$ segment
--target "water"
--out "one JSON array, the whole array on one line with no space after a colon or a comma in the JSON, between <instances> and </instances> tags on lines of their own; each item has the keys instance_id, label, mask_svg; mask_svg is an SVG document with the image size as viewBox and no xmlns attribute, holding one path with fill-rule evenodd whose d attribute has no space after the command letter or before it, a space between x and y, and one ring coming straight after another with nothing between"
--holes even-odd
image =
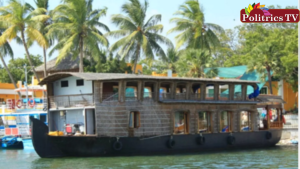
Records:
<instances>
[{"instance_id":1,"label":"water","mask_svg":"<svg viewBox=\"0 0 300 169\"><path fill-rule=\"evenodd\" d=\"M0 168L19 169L51 169L57 168L70 169L78 168L82 169L113 168L140 168L144 169L151 168L171 169L178 168L182 169L183 168L297 168L298 164L298 146L277 146L272 148L262 149L231 151L224 151L218 152L183 155L155 156L120 157L109 157L87 158L66 158L46 159L42 159L35 153L30 140L24 140L24 150L0 150Z\"/></svg>"}]
</instances>

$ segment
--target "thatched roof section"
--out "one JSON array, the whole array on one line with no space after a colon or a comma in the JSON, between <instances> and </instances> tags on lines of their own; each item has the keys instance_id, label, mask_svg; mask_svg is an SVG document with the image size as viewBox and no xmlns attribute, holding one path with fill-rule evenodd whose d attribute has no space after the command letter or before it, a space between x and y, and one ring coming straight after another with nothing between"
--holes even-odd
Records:
<instances>
[{"instance_id":1,"label":"thatched roof section","mask_svg":"<svg viewBox=\"0 0 300 169\"><path fill-rule=\"evenodd\" d=\"M178 81L185 81L204 82L212 82L210 83L218 82L231 83L248 84L253 85L260 82L256 81L249 81L234 79L218 79L198 78L189 78L169 77L162 77L146 75L129 74L119 73L87 73L67 72L62 72L58 73L52 74L43 79L40 83L40 86L49 82L53 82L62 78L73 76L89 81L96 80L101 80L105 81L112 80L153 80Z\"/></svg>"},{"instance_id":2,"label":"thatched roof section","mask_svg":"<svg viewBox=\"0 0 300 169\"><path fill-rule=\"evenodd\" d=\"M57 65L56 64L56 59L58 58L54 58L54 59L49 61L46 63L47 69L48 72L55 71L61 71L70 70L79 69L79 58L73 60L71 56L68 56ZM35 68L36 72L40 72L44 71L44 64L41 65Z\"/></svg>"},{"instance_id":3,"label":"thatched roof section","mask_svg":"<svg viewBox=\"0 0 300 169\"><path fill-rule=\"evenodd\" d=\"M268 95L259 95L257 98L257 99L259 102L268 103L287 103L280 97L282 96Z\"/></svg>"}]
</instances>

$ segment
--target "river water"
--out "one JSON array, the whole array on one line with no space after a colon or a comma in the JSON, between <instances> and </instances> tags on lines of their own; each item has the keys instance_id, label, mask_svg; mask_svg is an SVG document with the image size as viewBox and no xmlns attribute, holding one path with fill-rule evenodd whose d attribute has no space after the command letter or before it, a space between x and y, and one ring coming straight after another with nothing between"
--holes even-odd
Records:
<instances>
[{"instance_id":1,"label":"river water","mask_svg":"<svg viewBox=\"0 0 300 169\"><path fill-rule=\"evenodd\" d=\"M24 150L0 150L0 168L15 169L53 169L57 168L68 169L80 168L78 169L117 168L159 168L163 169L168 168L181 168L179 169L188 168L297 168L298 164L298 146L278 146L270 148L249 150L227 151L182 155L156 156L119 157L108 157L86 158L66 158L46 159L42 159L36 154L31 142L31 140L24 140Z\"/></svg>"}]
</instances>

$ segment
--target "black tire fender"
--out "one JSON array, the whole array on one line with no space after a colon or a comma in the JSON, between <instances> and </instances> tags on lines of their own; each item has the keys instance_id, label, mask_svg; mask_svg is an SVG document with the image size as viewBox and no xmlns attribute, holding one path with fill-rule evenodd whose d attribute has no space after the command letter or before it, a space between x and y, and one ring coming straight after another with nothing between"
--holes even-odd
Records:
<instances>
[{"instance_id":1,"label":"black tire fender","mask_svg":"<svg viewBox=\"0 0 300 169\"><path fill-rule=\"evenodd\" d=\"M272 138L272 133L268 131L267 131L265 135L266 139L269 140Z\"/></svg>"},{"instance_id":2,"label":"black tire fender","mask_svg":"<svg viewBox=\"0 0 300 169\"><path fill-rule=\"evenodd\" d=\"M171 138L171 140L170 138L167 142L167 147L169 148L173 148L174 147L176 142L175 141L175 140Z\"/></svg>"},{"instance_id":3,"label":"black tire fender","mask_svg":"<svg viewBox=\"0 0 300 169\"><path fill-rule=\"evenodd\" d=\"M228 145L234 145L235 143L235 137L230 135L230 136L227 137L227 141Z\"/></svg>"},{"instance_id":4,"label":"black tire fender","mask_svg":"<svg viewBox=\"0 0 300 169\"><path fill-rule=\"evenodd\" d=\"M199 145L201 145L205 144L205 137L203 136L198 136L196 139L196 143Z\"/></svg>"},{"instance_id":5,"label":"black tire fender","mask_svg":"<svg viewBox=\"0 0 300 169\"><path fill-rule=\"evenodd\" d=\"M113 144L113 148L115 151L119 151L122 150L123 146L122 142L118 141L115 141Z\"/></svg>"}]
</instances>

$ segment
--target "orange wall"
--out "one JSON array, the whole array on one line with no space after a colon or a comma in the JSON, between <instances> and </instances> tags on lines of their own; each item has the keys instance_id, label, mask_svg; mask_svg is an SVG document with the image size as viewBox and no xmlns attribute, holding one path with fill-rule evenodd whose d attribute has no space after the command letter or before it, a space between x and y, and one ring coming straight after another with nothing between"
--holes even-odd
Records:
<instances>
[{"instance_id":1,"label":"orange wall","mask_svg":"<svg viewBox=\"0 0 300 169\"><path fill-rule=\"evenodd\" d=\"M286 103L284 104L284 108L287 112L288 111L294 108L295 105L295 103L298 108L298 92L294 93L291 87L287 82L283 81L283 98ZM277 81L273 81L272 83L273 95L278 95L278 88L279 83ZM267 81L264 86L267 86L268 88L268 94L270 94L269 85L269 84Z\"/></svg>"},{"instance_id":2,"label":"orange wall","mask_svg":"<svg viewBox=\"0 0 300 169\"><path fill-rule=\"evenodd\" d=\"M298 92L293 92L292 88L289 84L284 81L283 84L284 99L286 103L284 104L284 108L286 111L290 111L289 110L294 108L295 105L295 103L298 108Z\"/></svg>"},{"instance_id":3,"label":"orange wall","mask_svg":"<svg viewBox=\"0 0 300 169\"><path fill-rule=\"evenodd\" d=\"M152 72L152 76L168 77L166 76L168 76L167 73L159 74L155 72ZM177 77L177 74L174 74L173 72L172 77Z\"/></svg>"},{"instance_id":4,"label":"orange wall","mask_svg":"<svg viewBox=\"0 0 300 169\"><path fill-rule=\"evenodd\" d=\"M136 66L136 70L135 73L139 73L138 72L139 69L141 73L142 71L142 65L137 64ZM132 68L132 72L134 68L134 65L130 63L127 63L127 66L131 66Z\"/></svg>"},{"instance_id":5,"label":"orange wall","mask_svg":"<svg viewBox=\"0 0 300 169\"><path fill-rule=\"evenodd\" d=\"M276 81L272 81L272 85L273 95L278 95L278 82ZM269 82L267 81L264 86L266 86L268 89L268 94L271 94L269 84Z\"/></svg>"}]
</instances>

